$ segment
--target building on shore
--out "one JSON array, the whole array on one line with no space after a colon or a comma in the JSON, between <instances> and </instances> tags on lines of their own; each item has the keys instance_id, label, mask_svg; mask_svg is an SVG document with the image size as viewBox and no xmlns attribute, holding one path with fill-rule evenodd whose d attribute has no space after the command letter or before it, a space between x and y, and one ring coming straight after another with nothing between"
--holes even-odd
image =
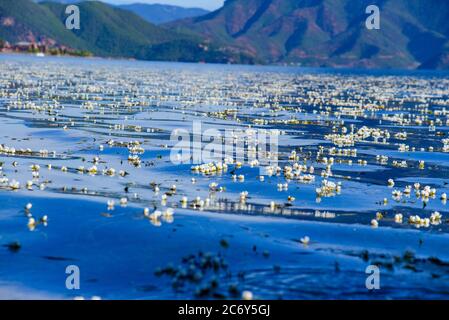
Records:
<instances>
[{"instance_id":1,"label":"building on shore","mask_svg":"<svg viewBox=\"0 0 449 320\"><path fill-rule=\"evenodd\" d=\"M47 41L40 42L20 41L12 44L7 41L0 40L0 52L11 53L15 52L18 53L40 53L54 55L66 55L87 56L91 56L92 54L86 51L82 50L75 50L66 46L54 43L50 43Z\"/></svg>"}]
</instances>

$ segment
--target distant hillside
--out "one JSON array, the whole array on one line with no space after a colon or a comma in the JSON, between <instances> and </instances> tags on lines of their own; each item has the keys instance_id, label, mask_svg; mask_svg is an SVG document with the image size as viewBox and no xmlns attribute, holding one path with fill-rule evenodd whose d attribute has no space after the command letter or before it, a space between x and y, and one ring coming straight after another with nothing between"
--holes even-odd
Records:
<instances>
[{"instance_id":1,"label":"distant hillside","mask_svg":"<svg viewBox=\"0 0 449 320\"><path fill-rule=\"evenodd\" d=\"M29 41L36 42L40 41L45 42L55 42L72 47L77 49L91 47L86 43L78 38L71 32L65 28L63 23L47 7L40 5L28 0L22 0L6 1L2 0L0 3L0 38L10 42Z\"/></svg>"},{"instance_id":2,"label":"distant hillside","mask_svg":"<svg viewBox=\"0 0 449 320\"><path fill-rule=\"evenodd\" d=\"M97 1L87 1L78 4L81 14L81 30L72 30L76 36L87 43L96 46L93 49L94 53L101 55L116 56L131 56L140 58L144 58L145 52L145 47L166 42L182 39L186 39L183 35L163 29L149 23L132 13ZM60 21L64 21L67 16L65 13L65 5L52 2L45 2L41 5L49 9Z\"/></svg>"},{"instance_id":3,"label":"distant hillside","mask_svg":"<svg viewBox=\"0 0 449 320\"><path fill-rule=\"evenodd\" d=\"M160 24L169 22L181 19L195 17L204 15L210 12L200 8L187 8L176 6L157 4L148 4L136 3L134 4L124 5L120 5L119 7L126 10L133 12L138 15L142 18L152 23L156 24Z\"/></svg>"},{"instance_id":4,"label":"distant hillside","mask_svg":"<svg viewBox=\"0 0 449 320\"><path fill-rule=\"evenodd\" d=\"M158 25L152 24L129 10L95 1L84 1L79 3L81 14L81 30L70 31L65 29L65 4L51 2L37 3L30 0L0 0L0 38L9 42L28 41L39 41L62 44L78 50L88 50L96 55L154 60L236 63L296 64L306 66L381 68L409 68L449 69L449 1L443 0L227 0L221 9L196 17L192 17ZM381 30L369 30L365 27L366 7L373 4L379 5L381 13Z\"/></svg>"},{"instance_id":5,"label":"distant hillside","mask_svg":"<svg viewBox=\"0 0 449 320\"><path fill-rule=\"evenodd\" d=\"M39 3L51 1L52 2L64 4L72 4L84 1L90 1L88 0L35 0L33 1Z\"/></svg>"},{"instance_id":6,"label":"distant hillside","mask_svg":"<svg viewBox=\"0 0 449 320\"><path fill-rule=\"evenodd\" d=\"M227 0L223 8L201 17L187 19L170 24L169 27L194 31L210 40L260 58L267 63L298 63L309 66L334 66L384 68L434 68L449 68L449 2L445 0L299 0ZM369 30L365 29L366 7L375 3L381 8L381 30Z\"/></svg>"},{"instance_id":7,"label":"distant hillside","mask_svg":"<svg viewBox=\"0 0 449 320\"><path fill-rule=\"evenodd\" d=\"M131 4L116 5L116 7L130 11L147 21L154 24L159 24L171 22L176 20L200 16L208 13L211 11L199 8L187 8L178 6L159 4L148 4L135 2ZM65 4L73 4L90 0L33 0L38 3L51 2ZM102 1L110 4L108 0Z\"/></svg>"},{"instance_id":8,"label":"distant hillside","mask_svg":"<svg viewBox=\"0 0 449 320\"><path fill-rule=\"evenodd\" d=\"M23 41L38 42L42 41L64 45L75 49L86 50L100 56L124 57L148 60L190 61L197 61L224 63L251 63L255 61L240 53L221 49L213 44L206 42L199 36L169 30L150 23L131 12L97 1L85 1L78 4L81 15L81 30L66 30L64 23L67 16L65 12L66 5L53 2L36 3L30 0L20 0L8 1L0 0L0 38L12 43Z\"/></svg>"}]
</instances>

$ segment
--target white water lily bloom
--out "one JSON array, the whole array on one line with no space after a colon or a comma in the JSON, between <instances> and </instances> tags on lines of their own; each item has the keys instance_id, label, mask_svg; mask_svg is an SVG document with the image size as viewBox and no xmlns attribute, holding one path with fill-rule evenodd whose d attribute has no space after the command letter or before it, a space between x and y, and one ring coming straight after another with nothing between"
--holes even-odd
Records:
<instances>
[{"instance_id":1,"label":"white water lily bloom","mask_svg":"<svg viewBox=\"0 0 449 320\"><path fill-rule=\"evenodd\" d=\"M304 245L308 245L310 242L310 238L307 236L306 236L302 238L301 237L300 242Z\"/></svg>"},{"instance_id":2,"label":"white water lily bloom","mask_svg":"<svg viewBox=\"0 0 449 320\"><path fill-rule=\"evenodd\" d=\"M97 166L93 165L95 166L92 166L92 167L88 169L89 174L94 175L98 173L98 169Z\"/></svg>"},{"instance_id":3,"label":"white water lily bloom","mask_svg":"<svg viewBox=\"0 0 449 320\"><path fill-rule=\"evenodd\" d=\"M410 195L412 190L412 187L410 186L406 186L406 188L404 190L404 194L406 195Z\"/></svg>"},{"instance_id":4,"label":"white water lily bloom","mask_svg":"<svg viewBox=\"0 0 449 320\"><path fill-rule=\"evenodd\" d=\"M163 216L170 217L174 215L174 209L172 208L168 208L163 212Z\"/></svg>"},{"instance_id":5,"label":"white water lily bloom","mask_svg":"<svg viewBox=\"0 0 449 320\"><path fill-rule=\"evenodd\" d=\"M393 190L392 192L392 196L396 201L397 199L397 201L401 199L402 195L402 192L398 190Z\"/></svg>"},{"instance_id":6,"label":"white water lily bloom","mask_svg":"<svg viewBox=\"0 0 449 320\"><path fill-rule=\"evenodd\" d=\"M424 169L425 167L425 162L423 161L419 161L419 167L420 169Z\"/></svg>"},{"instance_id":7,"label":"white water lily bloom","mask_svg":"<svg viewBox=\"0 0 449 320\"><path fill-rule=\"evenodd\" d=\"M107 202L107 206L108 210L114 210L115 205L115 201L113 200L108 200Z\"/></svg>"},{"instance_id":8,"label":"white water lily bloom","mask_svg":"<svg viewBox=\"0 0 449 320\"><path fill-rule=\"evenodd\" d=\"M395 183L393 179L389 179L388 182L388 186L390 187L394 187Z\"/></svg>"},{"instance_id":9,"label":"white water lily bloom","mask_svg":"<svg viewBox=\"0 0 449 320\"><path fill-rule=\"evenodd\" d=\"M109 176L114 176L116 172L117 171L113 168L109 168L105 170L104 169L104 174L108 175Z\"/></svg>"},{"instance_id":10,"label":"white water lily bloom","mask_svg":"<svg viewBox=\"0 0 449 320\"><path fill-rule=\"evenodd\" d=\"M209 184L209 189L213 191L215 191L217 189L218 185L216 182L213 182Z\"/></svg>"},{"instance_id":11,"label":"white water lily bloom","mask_svg":"<svg viewBox=\"0 0 449 320\"><path fill-rule=\"evenodd\" d=\"M13 180L9 183L9 187L13 190L17 190L20 189L20 183L18 181L14 180Z\"/></svg>"},{"instance_id":12,"label":"white water lily bloom","mask_svg":"<svg viewBox=\"0 0 449 320\"><path fill-rule=\"evenodd\" d=\"M242 294L242 300L253 300L253 293L250 291L243 291Z\"/></svg>"},{"instance_id":13,"label":"white water lily bloom","mask_svg":"<svg viewBox=\"0 0 449 320\"><path fill-rule=\"evenodd\" d=\"M162 212L158 210L154 211L150 216L150 219L153 220L157 220L162 216Z\"/></svg>"},{"instance_id":14,"label":"white water lily bloom","mask_svg":"<svg viewBox=\"0 0 449 320\"><path fill-rule=\"evenodd\" d=\"M37 224L35 219L32 217L31 216L28 220L28 224L27 225L30 230L34 230L34 228L35 228Z\"/></svg>"},{"instance_id":15,"label":"white water lily bloom","mask_svg":"<svg viewBox=\"0 0 449 320\"><path fill-rule=\"evenodd\" d=\"M431 224L432 224L436 225L441 223L442 217L442 216L439 212L435 211L435 212L431 214L430 220Z\"/></svg>"}]
</instances>

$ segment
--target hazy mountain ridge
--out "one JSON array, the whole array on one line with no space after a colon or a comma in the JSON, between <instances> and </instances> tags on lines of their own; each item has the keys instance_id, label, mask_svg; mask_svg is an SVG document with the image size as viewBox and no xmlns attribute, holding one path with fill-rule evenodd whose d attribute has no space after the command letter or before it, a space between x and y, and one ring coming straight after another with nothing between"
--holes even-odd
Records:
<instances>
[{"instance_id":1,"label":"hazy mountain ridge","mask_svg":"<svg viewBox=\"0 0 449 320\"><path fill-rule=\"evenodd\" d=\"M195 17L207 14L209 11L199 8L186 8L172 5L152 4L134 3L132 4L120 5L119 7L123 9L128 10L138 15L142 18L149 22L156 24L160 24L170 22L181 19Z\"/></svg>"},{"instance_id":2,"label":"hazy mountain ridge","mask_svg":"<svg viewBox=\"0 0 449 320\"><path fill-rule=\"evenodd\" d=\"M154 3L156 4L149 4L140 2L136 0L136 2L128 4L117 4L116 7L130 11L134 13L150 23L157 24L166 23L182 19L204 15L211 12L205 9L192 7L184 7L172 5ZM37 3L50 2L65 4L74 4L86 1L94 1L92 0L32 0ZM113 5L106 0L103 2Z\"/></svg>"},{"instance_id":3,"label":"hazy mountain ridge","mask_svg":"<svg viewBox=\"0 0 449 320\"><path fill-rule=\"evenodd\" d=\"M238 63L266 63L281 64L288 63L312 66L380 68L416 68L449 69L449 2L443 0L227 0L223 8L198 17L184 19L157 26L127 10L95 1L80 2L82 30L68 31L64 25L64 4L46 2L38 4L30 0L0 0L0 39L11 41L38 41L55 42L78 49L87 50L97 55L155 60ZM381 8L381 30L369 30L365 27L366 7L373 3Z\"/></svg>"},{"instance_id":4,"label":"hazy mountain ridge","mask_svg":"<svg viewBox=\"0 0 449 320\"><path fill-rule=\"evenodd\" d=\"M100 56L123 57L150 60L191 61L197 62L201 61L223 63L253 63L253 60L239 53L223 50L213 44L205 42L197 35L173 31L163 27L159 27L146 21L133 13L126 10L97 1L84 1L77 4L80 8L81 24L81 30L67 30L64 24L66 17L65 11L66 5L50 1L46 2L36 3L30 0L16 0L12 1L0 0L0 39L14 43L20 41L43 42L53 43L77 49L86 50Z\"/></svg>"},{"instance_id":5,"label":"hazy mountain ridge","mask_svg":"<svg viewBox=\"0 0 449 320\"><path fill-rule=\"evenodd\" d=\"M336 66L390 68L414 68L434 66L440 68L448 68L449 20L449 2L442 0L362 0L358 1L346 0L227 0L223 8L205 16L178 21L169 25L173 28L192 30L210 39L260 58L267 63L282 63L291 62L311 66ZM365 21L368 16L365 12L366 7L372 4L378 5L381 10L381 30L368 30L365 26Z\"/></svg>"}]
</instances>

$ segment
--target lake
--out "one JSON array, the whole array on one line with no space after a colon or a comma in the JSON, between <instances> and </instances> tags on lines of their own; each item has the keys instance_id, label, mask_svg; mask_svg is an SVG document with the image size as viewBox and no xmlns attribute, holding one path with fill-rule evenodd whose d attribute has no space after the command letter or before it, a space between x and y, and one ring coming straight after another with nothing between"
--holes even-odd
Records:
<instances>
[{"instance_id":1,"label":"lake","mask_svg":"<svg viewBox=\"0 0 449 320\"><path fill-rule=\"evenodd\" d=\"M383 70L377 71L168 63L0 54L0 299L80 299L240 299L249 295L256 299L449 299L449 212L446 202L449 185L449 72ZM378 287L370 289L370 265L378 269ZM72 280L69 265L79 270L79 288Z\"/></svg>"}]
</instances>

